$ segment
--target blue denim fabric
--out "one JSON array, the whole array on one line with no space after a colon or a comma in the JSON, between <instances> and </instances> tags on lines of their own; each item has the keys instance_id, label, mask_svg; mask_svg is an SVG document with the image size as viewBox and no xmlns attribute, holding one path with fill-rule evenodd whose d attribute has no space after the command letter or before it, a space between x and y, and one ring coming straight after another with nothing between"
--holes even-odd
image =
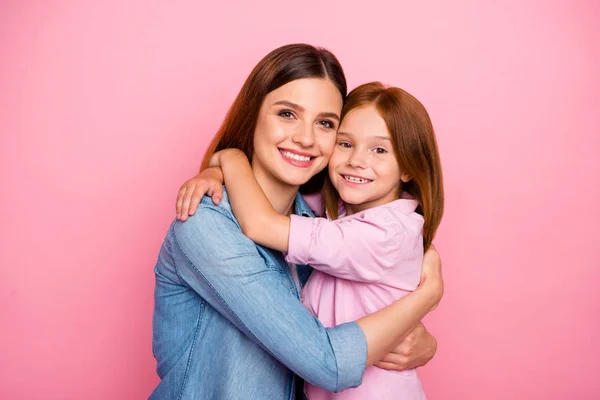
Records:
<instances>
[{"instance_id":1,"label":"blue denim fabric","mask_svg":"<svg viewBox=\"0 0 600 400\"><path fill-rule=\"evenodd\" d=\"M185 222L175 221L171 226L161 248L155 271L156 281L152 347L161 381L151 395L150 399L250 399L294 399L294 372L310 383L332 391L339 391L360 385L363 376L367 352L365 335L356 323L343 324L333 328L325 328L301 303L289 269L281 253L259 246L243 235L234 217L225 191L221 204L216 207L208 196L202 200L197 212ZM313 215L301 196L297 194L295 213L307 216ZM298 266L298 275L303 286L310 274L310 266Z\"/></svg>"}]
</instances>

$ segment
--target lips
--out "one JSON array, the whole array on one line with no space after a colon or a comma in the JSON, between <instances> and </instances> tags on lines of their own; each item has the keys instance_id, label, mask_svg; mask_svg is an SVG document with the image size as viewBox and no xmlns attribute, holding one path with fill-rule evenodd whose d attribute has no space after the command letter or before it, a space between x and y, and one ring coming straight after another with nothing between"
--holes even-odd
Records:
<instances>
[{"instance_id":1,"label":"lips","mask_svg":"<svg viewBox=\"0 0 600 400\"><path fill-rule=\"evenodd\" d=\"M344 183L351 187L355 187L365 185L370 183L374 180L364 178L356 175L342 174L340 174Z\"/></svg>"},{"instance_id":2,"label":"lips","mask_svg":"<svg viewBox=\"0 0 600 400\"><path fill-rule=\"evenodd\" d=\"M286 149L278 148L279 151L283 159L290 164L299 167L304 168L308 167L312 165L316 157L309 154L291 150L290 149Z\"/></svg>"}]
</instances>

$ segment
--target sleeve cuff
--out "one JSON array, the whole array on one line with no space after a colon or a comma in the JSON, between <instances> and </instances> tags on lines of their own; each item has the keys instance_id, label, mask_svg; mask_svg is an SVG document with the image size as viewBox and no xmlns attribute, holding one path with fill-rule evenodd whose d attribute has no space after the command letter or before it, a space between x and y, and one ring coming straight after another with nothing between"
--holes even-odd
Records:
<instances>
[{"instance_id":1,"label":"sleeve cuff","mask_svg":"<svg viewBox=\"0 0 600 400\"><path fill-rule=\"evenodd\" d=\"M314 223L315 218L303 217L296 215L291 215L290 226L290 231L288 247L288 252L286 256L286 261L293 264L308 264L310 245L312 237L313 221Z\"/></svg>"},{"instance_id":2,"label":"sleeve cuff","mask_svg":"<svg viewBox=\"0 0 600 400\"><path fill-rule=\"evenodd\" d=\"M359 386L362 382L363 376L365 371L367 356L367 347L366 338L363 331L356 322L352 322L339 325L334 328L328 328L328 333L337 362L338 372L337 392Z\"/></svg>"}]
</instances>

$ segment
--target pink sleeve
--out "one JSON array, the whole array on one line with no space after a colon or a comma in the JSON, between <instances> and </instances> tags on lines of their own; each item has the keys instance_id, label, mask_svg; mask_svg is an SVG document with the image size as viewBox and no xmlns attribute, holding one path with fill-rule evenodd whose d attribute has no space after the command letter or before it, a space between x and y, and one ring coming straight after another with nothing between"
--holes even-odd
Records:
<instances>
[{"instance_id":1,"label":"pink sleeve","mask_svg":"<svg viewBox=\"0 0 600 400\"><path fill-rule=\"evenodd\" d=\"M384 275L399 262L404 252L413 251L422 239L422 221L401 213L391 208L377 207L352 216L330 221L324 218L310 218L291 215L289 249L286 260L295 264L309 264L315 268L331 275L350 280L365 282L379 282Z\"/></svg>"}]
</instances>

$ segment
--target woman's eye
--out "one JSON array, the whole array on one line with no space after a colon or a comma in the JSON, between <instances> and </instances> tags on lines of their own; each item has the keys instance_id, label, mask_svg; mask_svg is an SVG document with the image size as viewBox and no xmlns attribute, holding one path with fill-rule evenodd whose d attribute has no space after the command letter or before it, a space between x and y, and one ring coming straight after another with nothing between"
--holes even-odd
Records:
<instances>
[{"instance_id":1,"label":"woman's eye","mask_svg":"<svg viewBox=\"0 0 600 400\"><path fill-rule=\"evenodd\" d=\"M387 153L387 150L385 148L377 147L379 148L375 148L374 150L376 154L383 154Z\"/></svg>"},{"instance_id":2,"label":"woman's eye","mask_svg":"<svg viewBox=\"0 0 600 400\"><path fill-rule=\"evenodd\" d=\"M292 112L288 110L281 110L278 115L282 117L287 119L291 119L295 117L294 116L293 112Z\"/></svg>"},{"instance_id":3,"label":"woman's eye","mask_svg":"<svg viewBox=\"0 0 600 400\"><path fill-rule=\"evenodd\" d=\"M319 121L319 125L320 124L324 127L328 129L334 129L335 127L334 123L328 120L321 120L323 121Z\"/></svg>"}]
</instances>

